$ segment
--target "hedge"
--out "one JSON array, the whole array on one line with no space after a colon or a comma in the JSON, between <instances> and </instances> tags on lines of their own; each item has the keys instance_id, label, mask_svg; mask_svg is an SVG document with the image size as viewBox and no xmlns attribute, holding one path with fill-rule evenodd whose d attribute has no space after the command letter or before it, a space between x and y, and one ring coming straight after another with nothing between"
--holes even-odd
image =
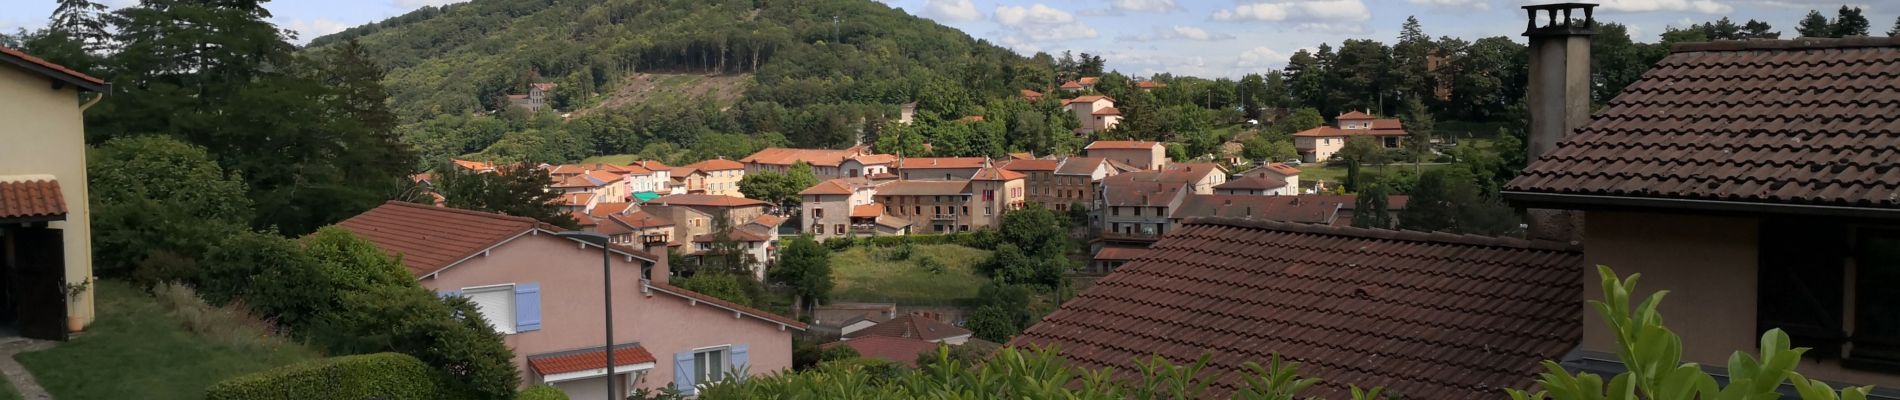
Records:
<instances>
[{"instance_id":1,"label":"hedge","mask_svg":"<svg viewBox=\"0 0 1900 400\"><path fill-rule=\"evenodd\" d=\"M543 384L530 387L519 394L515 400L569 400L569 398L563 391L548 385Z\"/></svg>"},{"instance_id":2,"label":"hedge","mask_svg":"<svg viewBox=\"0 0 1900 400\"><path fill-rule=\"evenodd\" d=\"M207 389L206 400L378 399L385 400L416 400L433 399L437 388L429 367L415 357L398 353L369 354L334 357L304 362L233 378L215 384Z\"/></svg>"}]
</instances>

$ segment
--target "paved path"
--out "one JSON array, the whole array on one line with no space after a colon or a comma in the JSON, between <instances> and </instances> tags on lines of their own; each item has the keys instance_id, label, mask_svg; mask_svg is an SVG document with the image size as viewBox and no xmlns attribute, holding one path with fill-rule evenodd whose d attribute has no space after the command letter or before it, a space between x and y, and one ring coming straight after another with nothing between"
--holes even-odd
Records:
<instances>
[{"instance_id":1,"label":"paved path","mask_svg":"<svg viewBox=\"0 0 1900 400\"><path fill-rule=\"evenodd\" d=\"M22 397L27 400L47 400L52 398L24 366L15 360L14 356L19 353L42 350L55 346L57 342L24 338L16 336L0 337L0 371Z\"/></svg>"}]
</instances>

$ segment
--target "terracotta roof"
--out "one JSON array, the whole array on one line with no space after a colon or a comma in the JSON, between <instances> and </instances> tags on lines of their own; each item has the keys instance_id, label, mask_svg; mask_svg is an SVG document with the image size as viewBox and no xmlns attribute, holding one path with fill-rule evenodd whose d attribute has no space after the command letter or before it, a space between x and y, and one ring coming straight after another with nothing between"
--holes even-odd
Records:
<instances>
[{"instance_id":1,"label":"terracotta roof","mask_svg":"<svg viewBox=\"0 0 1900 400\"><path fill-rule=\"evenodd\" d=\"M1162 142L1142 141L1127 141L1106 140L1102 141L1095 141L1086 146L1085 150L1111 150L1120 149L1143 150L1149 150L1162 145Z\"/></svg>"},{"instance_id":2,"label":"terracotta roof","mask_svg":"<svg viewBox=\"0 0 1900 400\"><path fill-rule=\"evenodd\" d=\"M763 206L770 204L759 200L731 196L700 194L675 194L660 197L646 203L648 204L665 206L670 205L695 206L728 207Z\"/></svg>"},{"instance_id":3,"label":"terracotta roof","mask_svg":"<svg viewBox=\"0 0 1900 400\"><path fill-rule=\"evenodd\" d=\"M1242 176L1244 177L1232 179L1222 184L1212 187L1216 189L1245 190L1261 190L1274 189L1285 187L1288 183L1286 180L1276 177Z\"/></svg>"},{"instance_id":4,"label":"terracotta roof","mask_svg":"<svg viewBox=\"0 0 1900 400\"><path fill-rule=\"evenodd\" d=\"M68 213L59 183L51 175L35 175L31 176L0 176L0 220L17 219L49 219L45 217L59 217L54 219L62 219Z\"/></svg>"},{"instance_id":5,"label":"terracotta roof","mask_svg":"<svg viewBox=\"0 0 1900 400\"><path fill-rule=\"evenodd\" d=\"M541 83L532 83L530 87L544 91L550 91L555 89L559 84L548 82L543 82Z\"/></svg>"},{"instance_id":6,"label":"terracotta roof","mask_svg":"<svg viewBox=\"0 0 1900 400\"><path fill-rule=\"evenodd\" d=\"M1069 89L1073 90L1078 89L1082 89L1082 87L1079 83L1072 81L1063 83L1060 87L1063 89Z\"/></svg>"},{"instance_id":7,"label":"terracotta roof","mask_svg":"<svg viewBox=\"0 0 1900 400\"><path fill-rule=\"evenodd\" d=\"M1334 195L1311 194L1307 195L1299 195L1298 198L1313 199L1318 201L1337 202L1342 204L1342 209L1349 210L1356 209L1356 195ZM1403 195L1392 195L1388 197L1388 209L1392 211L1404 210L1409 202L1409 196Z\"/></svg>"},{"instance_id":8,"label":"terracotta roof","mask_svg":"<svg viewBox=\"0 0 1900 400\"><path fill-rule=\"evenodd\" d=\"M1012 152L1007 154L1010 160L1031 160L1036 158L1033 153L1027 152Z\"/></svg>"},{"instance_id":9,"label":"terracotta roof","mask_svg":"<svg viewBox=\"0 0 1900 400\"><path fill-rule=\"evenodd\" d=\"M659 161L653 160L637 160L632 162L631 166L635 166L654 171L671 170L673 167Z\"/></svg>"},{"instance_id":10,"label":"terracotta roof","mask_svg":"<svg viewBox=\"0 0 1900 400\"><path fill-rule=\"evenodd\" d=\"M1186 197L1177 208L1171 211L1170 218L1183 219L1203 217L1216 217L1246 220L1268 220L1300 223L1327 224L1334 222L1339 211L1350 203L1334 199L1318 199L1299 196L1217 195L1190 195Z\"/></svg>"},{"instance_id":11,"label":"terracotta roof","mask_svg":"<svg viewBox=\"0 0 1900 400\"><path fill-rule=\"evenodd\" d=\"M610 220L632 229L642 229L669 226L673 226L674 223L663 217L643 210L624 215L617 215L609 217Z\"/></svg>"},{"instance_id":12,"label":"terracotta roof","mask_svg":"<svg viewBox=\"0 0 1900 400\"><path fill-rule=\"evenodd\" d=\"M1552 243L1499 238L1260 221L1194 219L1160 239L1148 252L1106 276L1014 339L1012 345L1054 345L1075 365L1090 368L1117 367L1118 379L1132 377L1132 361L1156 354L1181 362L1212 353L1209 373L1220 375L1204 397L1225 397L1238 387L1242 361L1263 362L1275 354L1302 363L1300 375L1324 380L1304 393L1322 398L1348 398L1346 385L1377 386L1408 398L1447 399L1496 398L1503 388L1530 388L1544 360L1558 358L1574 347L1581 337L1582 257L1579 251Z\"/></svg>"},{"instance_id":13,"label":"terracotta roof","mask_svg":"<svg viewBox=\"0 0 1900 400\"><path fill-rule=\"evenodd\" d=\"M0 46L0 60L63 82L69 83L86 90L100 93L109 92L110 84L103 80L25 53L16 49Z\"/></svg>"},{"instance_id":14,"label":"terracotta roof","mask_svg":"<svg viewBox=\"0 0 1900 400\"><path fill-rule=\"evenodd\" d=\"M1297 175L1301 173L1301 170L1283 163L1269 163L1261 166L1261 167L1282 175Z\"/></svg>"},{"instance_id":15,"label":"terracotta roof","mask_svg":"<svg viewBox=\"0 0 1900 400\"><path fill-rule=\"evenodd\" d=\"M1588 125L1575 130L1506 185L1506 197L1514 201L1536 200L1539 195L1578 195L1606 197L1651 207L1698 207L1678 200L1776 206L1817 206L1892 210L1900 207L1900 142L1900 38L1869 38L1730 41L1680 46L1602 108Z\"/></svg>"},{"instance_id":16,"label":"terracotta roof","mask_svg":"<svg viewBox=\"0 0 1900 400\"><path fill-rule=\"evenodd\" d=\"M1376 117L1366 113L1358 111L1353 111L1336 116L1336 120L1365 120L1376 119Z\"/></svg>"},{"instance_id":17,"label":"terracotta roof","mask_svg":"<svg viewBox=\"0 0 1900 400\"><path fill-rule=\"evenodd\" d=\"M874 218L884 214L885 206L876 202L870 204L856 205L851 209L850 217L857 218Z\"/></svg>"},{"instance_id":18,"label":"terracotta roof","mask_svg":"<svg viewBox=\"0 0 1900 400\"><path fill-rule=\"evenodd\" d=\"M468 170L478 172L491 172L495 170L494 165L489 163L476 161L457 159L451 159L451 162L456 166Z\"/></svg>"},{"instance_id":19,"label":"terracotta roof","mask_svg":"<svg viewBox=\"0 0 1900 400\"><path fill-rule=\"evenodd\" d=\"M1025 175L1021 173L1005 169L992 167L985 167L980 169L970 177L972 181L1004 181L1024 179Z\"/></svg>"},{"instance_id":20,"label":"terracotta roof","mask_svg":"<svg viewBox=\"0 0 1900 400\"><path fill-rule=\"evenodd\" d=\"M781 225L785 222L785 218L778 215L770 214L761 214L754 219L750 224L773 228L779 227Z\"/></svg>"},{"instance_id":21,"label":"terracotta roof","mask_svg":"<svg viewBox=\"0 0 1900 400\"><path fill-rule=\"evenodd\" d=\"M843 336L849 340L871 336L882 336L906 338L912 338L927 341L936 341L961 336L971 335L972 331L932 319L910 315L904 315Z\"/></svg>"},{"instance_id":22,"label":"terracotta roof","mask_svg":"<svg viewBox=\"0 0 1900 400\"><path fill-rule=\"evenodd\" d=\"M564 194L554 200L556 204L567 206L584 206L588 203L595 197L595 193L581 192Z\"/></svg>"},{"instance_id":23,"label":"terracotta roof","mask_svg":"<svg viewBox=\"0 0 1900 400\"><path fill-rule=\"evenodd\" d=\"M803 161L814 166L838 166L845 159L859 154L858 148L848 149L809 149L787 148L766 148L740 160L740 163L789 166L799 161Z\"/></svg>"},{"instance_id":24,"label":"terracotta roof","mask_svg":"<svg viewBox=\"0 0 1900 400\"><path fill-rule=\"evenodd\" d=\"M1352 136L1407 136L1406 132L1402 130L1380 129L1342 129L1332 126L1321 126L1299 132L1291 135L1297 137L1329 137Z\"/></svg>"},{"instance_id":25,"label":"terracotta roof","mask_svg":"<svg viewBox=\"0 0 1900 400\"><path fill-rule=\"evenodd\" d=\"M691 175L696 174L703 174L704 172L694 167L688 166L682 166L678 167L673 167L669 172L669 180L678 180L682 181Z\"/></svg>"},{"instance_id":26,"label":"terracotta roof","mask_svg":"<svg viewBox=\"0 0 1900 400\"><path fill-rule=\"evenodd\" d=\"M1095 84L1099 81L1100 77L1079 77L1079 83L1083 85L1091 85Z\"/></svg>"},{"instance_id":27,"label":"terracotta roof","mask_svg":"<svg viewBox=\"0 0 1900 400\"><path fill-rule=\"evenodd\" d=\"M547 375L606 368L606 350L594 348L527 356L527 361L537 374ZM614 359L615 367L657 362L655 357L638 343L614 346Z\"/></svg>"},{"instance_id":28,"label":"terracotta roof","mask_svg":"<svg viewBox=\"0 0 1900 400\"><path fill-rule=\"evenodd\" d=\"M962 169L983 167L989 159L985 157L910 157L899 160L901 168L906 170L921 169Z\"/></svg>"},{"instance_id":29,"label":"terracotta roof","mask_svg":"<svg viewBox=\"0 0 1900 400\"><path fill-rule=\"evenodd\" d=\"M1403 129L1402 122L1400 119L1374 119L1370 127L1375 130L1398 130Z\"/></svg>"},{"instance_id":30,"label":"terracotta roof","mask_svg":"<svg viewBox=\"0 0 1900 400\"><path fill-rule=\"evenodd\" d=\"M1107 100L1113 103L1114 99L1107 96L1095 95L1090 95L1086 96L1080 96L1075 98L1064 100L1063 105L1066 106L1079 103L1092 103L1101 100Z\"/></svg>"},{"instance_id":31,"label":"terracotta roof","mask_svg":"<svg viewBox=\"0 0 1900 400\"><path fill-rule=\"evenodd\" d=\"M605 218L611 215L625 214L634 204L625 202L603 202L595 205L595 207L589 212L589 216L595 218Z\"/></svg>"},{"instance_id":32,"label":"terracotta roof","mask_svg":"<svg viewBox=\"0 0 1900 400\"><path fill-rule=\"evenodd\" d=\"M1116 116L1120 115L1119 109L1114 107L1108 107L1098 110L1094 111L1091 115L1100 116Z\"/></svg>"},{"instance_id":33,"label":"terracotta roof","mask_svg":"<svg viewBox=\"0 0 1900 400\"><path fill-rule=\"evenodd\" d=\"M444 268L491 247L535 229L539 224L535 219L394 201L391 201L336 224L375 244L390 254L398 256L411 273L422 276Z\"/></svg>"},{"instance_id":34,"label":"terracotta roof","mask_svg":"<svg viewBox=\"0 0 1900 400\"><path fill-rule=\"evenodd\" d=\"M852 160L856 160L859 164L868 165L876 165L889 164L896 161L899 157L889 154L866 154L849 158Z\"/></svg>"},{"instance_id":35,"label":"terracotta roof","mask_svg":"<svg viewBox=\"0 0 1900 400\"><path fill-rule=\"evenodd\" d=\"M554 188L595 188L612 184L623 179L623 175L605 171L596 170L578 174L566 178L550 186Z\"/></svg>"},{"instance_id":36,"label":"terracotta roof","mask_svg":"<svg viewBox=\"0 0 1900 400\"><path fill-rule=\"evenodd\" d=\"M1012 171L1056 171L1063 163L1059 160L1035 159L1015 159L999 164L1001 168Z\"/></svg>"},{"instance_id":37,"label":"terracotta roof","mask_svg":"<svg viewBox=\"0 0 1900 400\"><path fill-rule=\"evenodd\" d=\"M776 323L785 325L793 329L804 330L809 326L807 324L790 318L735 303L715 297L677 287L666 283L657 283L649 281L648 286L661 292L724 308Z\"/></svg>"},{"instance_id":38,"label":"terracotta roof","mask_svg":"<svg viewBox=\"0 0 1900 400\"><path fill-rule=\"evenodd\" d=\"M1059 175L1090 175L1104 163L1105 159L1101 157L1068 157L1063 160L1055 173Z\"/></svg>"},{"instance_id":39,"label":"terracotta roof","mask_svg":"<svg viewBox=\"0 0 1900 400\"><path fill-rule=\"evenodd\" d=\"M1032 90L1027 89L1023 89L1018 93L1023 97L1033 100L1042 98L1042 93Z\"/></svg>"},{"instance_id":40,"label":"terracotta roof","mask_svg":"<svg viewBox=\"0 0 1900 400\"><path fill-rule=\"evenodd\" d=\"M1142 89L1151 89L1167 87L1166 84L1150 80L1143 80L1135 83L1135 87Z\"/></svg>"},{"instance_id":41,"label":"terracotta roof","mask_svg":"<svg viewBox=\"0 0 1900 400\"><path fill-rule=\"evenodd\" d=\"M717 159L710 159L685 165L683 167L701 171L715 171L744 169L745 165L737 160Z\"/></svg>"},{"instance_id":42,"label":"terracotta roof","mask_svg":"<svg viewBox=\"0 0 1900 400\"><path fill-rule=\"evenodd\" d=\"M884 336L867 336L864 337L821 345L822 349L829 349L841 346L852 348L862 357L879 359L897 363L910 367L916 367L916 361L920 354L934 353L941 344L913 338L908 338Z\"/></svg>"},{"instance_id":43,"label":"terracotta roof","mask_svg":"<svg viewBox=\"0 0 1900 400\"><path fill-rule=\"evenodd\" d=\"M1134 260L1148 253L1148 248L1144 247L1127 247L1105 246L1094 254L1093 260L1114 261L1127 261Z\"/></svg>"},{"instance_id":44,"label":"terracotta roof","mask_svg":"<svg viewBox=\"0 0 1900 400\"><path fill-rule=\"evenodd\" d=\"M575 220L578 226L586 227L587 226L597 226L597 223L588 213L576 211L577 212L570 212L569 217Z\"/></svg>"},{"instance_id":45,"label":"terracotta roof","mask_svg":"<svg viewBox=\"0 0 1900 400\"><path fill-rule=\"evenodd\" d=\"M800 191L798 195L849 195L853 193L852 189L834 179L820 182L810 187Z\"/></svg>"},{"instance_id":46,"label":"terracotta roof","mask_svg":"<svg viewBox=\"0 0 1900 400\"><path fill-rule=\"evenodd\" d=\"M968 182L963 181L918 181L904 180L888 183L878 188L876 196L931 195L955 195L967 193Z\"/></svg>"}]
</instances>

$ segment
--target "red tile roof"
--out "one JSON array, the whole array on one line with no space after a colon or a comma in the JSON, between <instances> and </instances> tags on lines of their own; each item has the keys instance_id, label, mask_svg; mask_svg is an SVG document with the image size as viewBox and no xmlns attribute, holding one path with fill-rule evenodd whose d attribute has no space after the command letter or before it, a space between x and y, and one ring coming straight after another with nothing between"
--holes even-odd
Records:
<instances>
[{"instance_id":1,"label":"red tile roof","mask_svg":"<svg viewBox=\"0 0 1900 400\"><path fill-rule=\"evenodd\" d=\"M674 223L660 216L644 211L637 211L633 213L624 215L615 215L608 218L610 220L632 229L642 229L669 226L673 226Z\"/></svg>"},{"instance_id":2,"label":"red tile roof","mask_svg":"<svg viewBox=\"0 0 1900 400\"><path fill-rule=\"evenodd\" d=\"M1247 220L1269 220L1301 223L1330 224L1336 219L1338 211L1348 207L1349 201L1344 202L1334 199L1319 199L1300 196L1217 195L1188 195L1169 216L1174 219L1182 219L1202 217L1217 217Z\"/></svg>"},{"instance_id":3,"label":"red tile roof","mask_svg":"<svg viewBox=\"0 0 1900 400\"><path fill-rule=\"evenodd\" d=\"M1042 93L1033 90L1024 89L1020 90L1020 95L1030 101L1034 101L1038 100L1042 97Z\"/></svg>"},{"instance_id":4,"label":"red tile roof","mask_svg":"<svg viewBox=\"0 0 1900 400\"><path fill-rule=\"evenodd\" d=\"M884 336L906 338L912 338L927 341L937 341L960 336L972 335L972 331L928 318L911 315L903 315L881 323L844 335L849 340L872 336Z\"/></svg>"},{"instance_id":5,"label":"red tile roof","mask_svg":"<svg viewBox=\"0 0 1900 400\"><path fill-rule=\"evenodd\" d=\"M1086 146L1084 150L1111 150L1120 149L1143 150L1150 150L1163 144L1161 142L1143 141L1127 141L1106 140L1102 141L1095 141Z\"/></svg>"},{"instance_id":6,"label":"red tile roof","mask_svg":"<svg viewBox=\"0 0 1900 400\"><path fill-rule=\"evenodd\" d=\"M399 256L406 267L417 276L423 276L449 266L491 247L526 233L540 225L535 219L394 201L390 202L338 223L342 227L368 240L392 255Z\"/></svg>"},{"instance_id":7,"label":"red tile roof","mask_svg":"<svg viewBox=\"0 0 1900 400\"><path fill-rule=\"evenodd\" d=\"M1893 211L1900 203L1900 105L1900 38L1869 37L1846 39L1807 38L1779 41L1730 41L1681 45L1601 109L1589 124L1567 135L1555 148L1534 161L1505 187L1506 197L1514 201L1577 202L1576 195L1610 198L1646 207L1708 207L1679 200L1761 205L1784 209L1794 206L1824 206Z\"/></svg>"},{"instance_id":8,"label":"red tile roof","mask_svg":"<svg viewBox=\"0 0 1900 400\"><path fill-rule=\"evenodd\" d=\"M794 329L805 330L809 325L793 319L767 312L714 297L674 286L666 283L659 283L649 282L648 286L658 291L688 299L695 302L707 303L711 305L731 310L765 320L784 325Z\"/></svg>"},{"instance_id":9,"label":"red tile roof","mask_svg":"<svg viewBox=\"0 0 1900 400\"><path fill-rule=\"evenodd\" d=\"M809 149L787 148L766 148L740 160L739 163L784 166L791 166L800 160L815 166L839 166L843 160L859 154L858 148L846 149Z\"/></svg>"},{"instance_id":10,"label":"red tile roof","mask_svg":"<svg viewBox=\"0 0 1900 400\"><path fill-rule=\"evenodd\" d=\"M972 175L971 181L1004 181L1025 179L1025 175L1021 173L1005 169L992 167L985 167L980 169Z\"/></svg>"},{"instance_id":11,"label":"red tile roof","mask_svg":"<svg viewBox=\"0 0 1900 400\"><path fill-rule=\"evenodd\" d=\"M1216 189L1245 190L1264 190L1281 188L1286 186L1289 183L1284 179L1273 177L1247 176L1242 176L1244 177L1232 179L1225 183L1212 187Z\"/></svg>"},{"instance_id":12,"label":"red tile roof","mask_svg":"<svg viewBox=\"0 0 1900 400\"><path fill-rule=\"evenodd\" d=\"M1079 83L1072 81L1068 81L1059 86L1063 89L1072 89L1070 90L1082 89L1082 87Z\"/></svg>"},{"instance_id":13,"label":"red tile roof","mask_svg":"<svg viewBox=\"0 0 1900 400\"><path fill-rule=\"evenodd\" d=\"M1130 261L1146 255L1148 252L1148 248L1124 247L1107 246L1097 251L1093 257L1094 260L1113 261Z\"/></svg>"},{"instance_id":14,"label":"red tile roof","mask_svg":"<svg viewBox=\"0 0 1900 400\"><path fill-rule=\"evenodd\" d=\"M606 353L603 349L595 348L528 356L528 363L541 376L606 368ZM655 357L643 347L637 344L624 344L615 346L614 355L616 367L656 362Z\"/></svg>"},{"instance_id":15,"label":"red tile roof","mask_svg":"<svg viewBox=\"0 0 1900 400\"><path fill-rule=\"evenodd\" d=\"M693 206L730 207L763 206L770 204L759 200L731 196L700 194L675 194L659 197L648 202L645 204L665 206L670 205Z\"/></svg>"},{"instance_id":16,"label":"red tile roof","mask_svg":"<svg viewBox=\"0 0 1900 400\"><path fill-rule=\"evenodd\" d=\"M867 154L849 158L850 160L854 160L863 165L876 165L889 164L896 161L898 157L894 155L886 154Z\"/></svg>"},{"instance_id":17,"label":"red tile roof","mask_svg":"<svg viewBox=\"0 0 1900 400\"><path fill-rule=\"evenodd\" d=\"M781 225L785 222L785 218L778 215L770 214L761 214L754 219L750 224L768 227L775 228Z\"/></svg>"},{"instance_id":18,"label":"red tile roof","mask_svg":"<svg viewBox=\"0 0 1900 400\"><path fill-rule=\"evenodd\" d=\"M109 90L109 84L103 80L25 53L19 50L0 45L0 60L12 64L38 72L49 77L70 83L90 91L101 92Z\"/></svg>"},{"instance_id":19,"label":"red tile roof","mask_svg":"<svg viewBox=\"0 0 1900 400\"><path fill-rule=\"evenodd\" d=\"M1079 83L1083 85L1091 85L1095 84L1099 81L1100 77L1079 77Z\"/></svg>"},{"instance_id":20,"label":"red tile roof","mask_svg":"<svg viewBox=\"0 0 1900 400\"><path fill-rule=\"evenodd\" d=\"M16 177L0 176L0 220L11 219L44 219L48 217L62 217L68 213L59 183L50 176Z\"/></svg>"},{"instance_id":21,"label":"red tile roof","mask_svg":"<svg viewBox=\"0 0 1900 400\"><path fill-rule=\"evenodd\" d=\"M1066 100L1062 104L1066 106L1079 103L1091 103L1102 100L1106 100L1112 103L1114 99L1106 96L1096 95L1089 95L1087 96L1081 96Z\"/></svg>"},{"instance_id":22,"label":"red tile roof","mask_svg":"<svg viewBox=\"0 0 1900 400\"><path fill-rule=\"evenodd\" d=\"M1336 119L1341 121L1350 120L1365 120L1376 119L1376 117L1360 111L1352 111L1350 112L1339 115Z\"/></svg>"},{"instance_id":23,"label":"red tile roof","mask_svg":"<svg viewBox=\"0 0 1900 400\"><path fill-rule=\"evenodd\" d=\"M1403 128L1402 120L1398 119L1374 119L1370 127L1375 130L1402 130Z\"/></svg>"},{"instance_id":24,"label":"red tile roof","mask_svg":"<svg viewBox=\"0 0 1900 400\"><path fill-rule=\"evenodd\" d=\"M1135 87L1142 89L1151 89L1167 87L1166 84L1150 80L1144 80L1136 82Z\"/></svg>"},{"instance_id":25,"label":"red tile roof","mask_svg":"<svg viewBox=\"0 0 1900 400\"><path fill-rule=\"evenodd\" d=\"M1579 251L1548 242L1446 234L1349 228L1275 222L1194 219L1153 244L1149 252L1108 275L1010 342L1014 345L1053 345L1075 365L1091 368L1117 367L1119 378L1129 378L1134 360L1158 354L1180 362L1212 354L1209 372L1220 375L1205 396L1222 398L1237 388L1243 361L1261 362L1276 354L1302 363L1301 375L1324 379L1305 394L1326 398L1347 398L1347 385L1378 386L1408 398L1451 399L1499 397L1501 388L1529 388L1542 369L1539 362L1560 357L1580 341L1583 259Z\"/></svg>"},{"instance_id":26,"label":"red tile roof","mask_svg":"<svg viewBox=\"0 0 1900 400\"><path fill-rule=\"evenodd\" d=\"M1276 173L1283 175L1297 175L1301 173L1301 170L1283 163L1279 163L1269 163L1262 166Z\"/></svg>"},{"instance_id":27,"label":"red tile roof","mask_svg":"<svg viewBox=\"0 0 1900 400\"><path fill-rule=\"evenodd\" d=\"M744 164L740 162L726 159L711 159L685 165L683 167L701 171L716 171L744 169Z\"/></svg>"},{"instance_id":28,"label":"red tile roof","mask_svg":"<svg viewBox=\"0 0 1900 400\"><path fill-rule=\"evenodd\" d=\"M853 192L850 188L834 179L820 182L799 192L800 195L851 195Z\"/></svg>"},{"instance_id":29,"label":"red tile roof","mask_svg":"<svg viewBox=\"0 0 1900 400\"><path fill-rule=\"evenodd\" d=\"M849 217L858 218L874 218L884 214L885 206L876 202L869 204L853 206Z\"/></svg>"},{"instance_id":30,"label":"red tile roof","mask_svg":"<svg viewBox=\"0 0 1900 400\"><path fill-rule=\"evenodd\" d=\"M998 165L1002 168L1011 171L1056 171L1061 165L1061 160L1039 159L1015 159Z\"/></svg>"},{"instance_id":31,"label":"red tile roof","mask_svg":"<svg viewBox=\"0 0 1900 400\"><path fill-rule=\"evenodd\" d=\"M1353 136L1407 136L1406 132L1402 130L1384 129L1342 129L1332 126L1321 126L1296 133L1291 136L1298 137L1330 137Z\"/></svg>"},{"instance_id":32,"label":"red tile roof","mask_svg":"<svg viewBox=\"0 0 1900 400\"><path fill-rule=\"evenodd\" d=\"M934 353L941 344L913 338L908 338L884 336L867 336L849 340L824 344L820 348L829 349L841 346L852 348L862 357L879 359L902 364L909 367L916 367L916 361L920 354Z\"/></svg>"},{"instance_id":33,"label":"red tile roof","mask_svg":"<svg viewBox=\"0 0 1900 400\"><path fill-rule=\"evenodd\" d=\"M899 160L899 166L903 169L909 170L918 169L963 169L983 167L989 160L985 157L908 157Z\"/></svg>"},{"instance_id":34,"label":"red tile roof","mask_svg":"<svg viewBox=\"0 0 1900 400\"><path fill-rule=\"evenodd\" d=\"M484 162L458 159L451 159L452 163L456 166L466 170L477 172L491 172L495 170L494 164Z\"/></svg>"},{"instance_id":35,"label":"red tile roof","mask_svg":"<svg viewBox=\"0 0 1900 400\"><path fill-rule=\"evenodd\" d=\"M595 218L606 218L613 215L625 214L630 207L634 204L625 202L604 202L596 204L594 208L589 212L589 216Z\"/></svg>"},{"instance_id":36,"label":"red tile roof","mask_svg":"<svg viewBox=\"0 0 1900 400\"><path fill-rule=\"evenodd\" d=\"M1114 107L1106 107L1093 112L1092 115L1099 116L1116 116L1120 115L1119 109Z\"/></svg>"},{"instance_id":37,"label":"red tile roof","mask_svg":"<svg viewBox=\"0 0 1900 400\"><path fill-rule=\"evenodd\" d=\"M1069 157L1064 159L1056 171L1057 175L1087 175L1091 174L1105 162L1104 158L1100 157Z\"/></svg>"}]
</instances>

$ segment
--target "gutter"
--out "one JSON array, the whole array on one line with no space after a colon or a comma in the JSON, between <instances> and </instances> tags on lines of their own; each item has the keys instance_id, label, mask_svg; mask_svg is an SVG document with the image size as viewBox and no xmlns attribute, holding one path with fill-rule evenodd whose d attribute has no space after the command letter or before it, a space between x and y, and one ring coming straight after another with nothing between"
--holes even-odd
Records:
<instances>
[{"instance_id":1,"label":"gutter","mask_svg":"<svg viewBox=\"0 0 1900 400\"><path fill-rule=\"evenodd\" d=\"M1782 214L1900 219L1900 208L1884 208L1817 205L1664 198L1649 198L1595 195L1545 193L1517 191L1502 191L1501 195L1516 206L1530 208L1584 209L1591 208L1652 208L1741 213Z\"/></svg>"}]
</instances>

